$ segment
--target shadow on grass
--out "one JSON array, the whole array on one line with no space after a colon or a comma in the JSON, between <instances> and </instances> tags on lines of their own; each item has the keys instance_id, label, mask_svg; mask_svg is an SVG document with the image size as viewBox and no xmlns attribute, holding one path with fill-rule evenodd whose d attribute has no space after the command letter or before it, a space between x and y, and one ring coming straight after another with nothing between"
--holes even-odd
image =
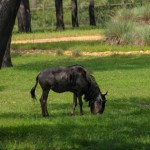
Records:
<instances>
[{"instance_id":1,"label":"shadow on grass","mask_svg":"<svg viewBox=\"0 0 150 150\"><path fill-rule=\"evenodd\" d=\"M144 139L148 137L149 137L149 132L138 132L137 130L133 130L129 125L126 125L126 129L121 129L118 127L104 126L99 124L99 127L94 128L93 125L86 125L86 123L83 125L71 123L69 124L64 124L60 122L61 123L53 124L48 124L28 125L23 125L15 127L4 127L0 128L1 149L7 149L9 144L12 144L17 150L19 147L19 145L21 145L23 149L78 149L90 150L89 149L99 150L99 148L104 149L145 149L149 150L149 145L150 143L145 143L140 139Z\"/></svg>"},{"instance_id":2,"label":"shadow on grass","mask_svg":"<svg viewBox=\"0 0 150 150\"><path fill-rule=\"evenodd\" d=\"M0 84L0 92L4 91L6 88L6 86L1 86Z\"/></svg>"},{"instance_id":3,"label":"shadow on grass","mask_svg":"<svg viewBox=\"0 0 150 150\"><path fill-rule=\"evenodd\" d=\"M79 64L84 66L88 68L92 71L97 71L114 70L118 69L123 70L128 70L145 68L149 68L150 66L150 56L148 55L130 55L126 56L118 55L112 55L114 56L102 57L76 57L78 58L67 56L53 56L51 60L44 58L45 57L39 61L30 62L25 64L19 64L15 66L15 69L22 70L33 70L40 71L45 68L55 66L65 66Z\"/></svg>"},{"instance_id":4,"label":"shadow on grass","mask_svg":"<svg viewBox=\"0 0 150 150\"><path fill-rule=\"evenodd\" d=\"M30 43L24 44L13 44L11 45L12 49L20 49L25 50L29 49L29 50L33 49L37 50L35 49L46 50L56 50L60 49L61 50L76 49L80 48L80 49L88 47L93 48L94 48L93 45L99 45L97 44L103 45L103 42L99 41L65 41L63 42L62 40L61 42L57 42L43 43L32 43L28 44Z\"/></svg>"},{"instance_id":5,"label":"shadow on grass","mask_svg":"<svg viewBox=\"0 0 150 150\"><path fill-rule=\"evenodd\" d=\"M140 103L140 98L135 97L131 97L127 102L125 99L119 99L113 100L107 103L106 108L106 114L102 116L90 116L86 115L82 117L77 116L75 117L67 117L62 119L66 114L61 113L69 104L67 103L63 104L59 103L57 104L55 103L51 104L53 108L51 109L58 109L56 114L50 114L49 118L45 119L39 116L35 119L34 116L28 118L28 115L24 114L16 113L8 113L0 114L0 118L10 119L21 118L29 121L30 120L36 119L35 122L31 121L26 124L22 124L9 126L10 125L0 127L0 149L6 149L10 148L8 144L12 144L15 148L13 149L19 149L19 145L21 145L23 149L81 149L88 150L92 149L96 150L103 149L143 149L148 150L150 145L149 136L149 132L148 119L144 116L148 116L150 109L145 110L133 105ZM133 106L137 108L133 110ZM142 101L147 101L147 99L145 100L143 99Z\"/></svg>"},{"instance_id":6,"label":"shadow on grass","mask_svg":"<svg viewBox=\"0 0 150 150\"><path fill-rule=\"evenodd\" d=\"M62 117L62 118L65 117L72 117L71 113L72 107L72 101L69 103L57 103L48 101L48 105L47 106L49 114L49 116L45 118L48 119L56 119ZM31 111L23 113L21 111L20 113L16 112L2 113L0 113L0 118L3 119L28 119L26 118L34 119L32 118L37 119L43 119L44 117L42 115L40 103L38 100L36 103L36 106L34 104L33 107L35 107L37 108L34 108L39 110L38 112L35 110L31 110ZM88 106L88 103L84 101L83 107L83 111L85 116L91 114L90 109ZM78 104L76 108L75 115L75 116L80 117L79 104ZM31 109L32 109L32 107L31 105Z\"/></svg>"}]
</instances>

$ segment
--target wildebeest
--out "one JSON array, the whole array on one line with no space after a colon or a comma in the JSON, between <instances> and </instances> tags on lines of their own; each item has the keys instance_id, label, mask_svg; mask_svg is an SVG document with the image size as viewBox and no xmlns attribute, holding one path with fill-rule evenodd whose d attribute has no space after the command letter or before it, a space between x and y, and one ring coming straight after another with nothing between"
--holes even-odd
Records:
<instances>
[{"instance_id":1,"label":"wildebeest","mask_svg":"<svg viewBox=\"0 0 150 150\"><path fill-rule=\"evenodd\" d=\"M47 106L47 100L49 91L52 90L55 92L61 93L64 92L69 91L73 93L73 105L72 112L73 116L75 114L75 110L77 103L77 98L79 103L80 109L80 114L83 115L82 106L82 97L84 94L84 99L89 102L89 106L91 110L91 113L95 114L99 113L103 113L105 106L106 100L105 96L108 94L102 94L98 85L95 80L95 79L91 74L85 67L78 65L72 65L74 66L69 66L65 67L61 66L48 68L39 73L37 77L36 78L36 82L34 86L31 90L30 92L33 99L37 98L36 97L35 94L35 90L37 86L38 81L42 89L42 95L40 99L41 107L42 111L42 115L45 117L49 115L48 113Z\"/></svg>"}]
</instances>

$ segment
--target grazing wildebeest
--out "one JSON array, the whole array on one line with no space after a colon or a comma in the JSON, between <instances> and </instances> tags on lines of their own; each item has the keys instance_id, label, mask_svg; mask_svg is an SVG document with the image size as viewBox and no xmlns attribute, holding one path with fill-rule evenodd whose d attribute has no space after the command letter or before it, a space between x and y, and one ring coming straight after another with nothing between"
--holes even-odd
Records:
<instances>
[{"instance_id":1,"label":"grazing wildebeest","mask_svg":"<svg viewBox=\"0 0 150 150\"><path fill-rule=\"evenodd\" d=\"M38 83L38 81L42 89L42 95L40 99L42 114L44 117L48 116L47 105L47 100L49 91L52 90L59 93L69 91L73 93L73 103L72 114L74 114L77 103L77 99L78 99L80 108L80 114L83 115L82 106L82 97L84 94L84 99L89 102L89 106L93 114L102 113L103 113L105 107L105 103L106 101L105 96L108 94L102 94L94 78L87 69L82 66L78 65L73 65L75 66L61 67L54 67L48 68L39 73L37 77L36 78L36 83L34 87L32 88L30 92L33 99L35 99L35 90Z\"/></svg>"}]
</instances>

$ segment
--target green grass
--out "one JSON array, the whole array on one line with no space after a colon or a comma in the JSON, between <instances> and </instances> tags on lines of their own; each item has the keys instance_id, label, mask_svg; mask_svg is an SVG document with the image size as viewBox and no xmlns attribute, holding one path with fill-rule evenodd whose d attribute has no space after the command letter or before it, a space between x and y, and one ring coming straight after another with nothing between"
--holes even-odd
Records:
<instances>
[{"instance_id":1,"label":"green grass","mask_svg":"<svg viewBox=\"0 0 150 150\"><path fill-rule=\"evenodd\" d=\"M49 32L51 31L41 32L25 33L18 33L14 32L12 37L12 41L19 40L30 40L41 39L45 38L43 39L52 38L63 37L78 36L94 35L98 35L104 32L102 31L104 30L97 28L99 27L94 28L92 27L88 27L84 29L83 28L75 29L67 29L64 31L57 31Z\"/></svg>"},{"instance_id":2,"label":"green grass","mask_svg":"<svg viewBox=\"0 0 150 150\"><path fill-rule=\"evenodd\" d=\"M45 50L53 50L57 51L60 50L64 51L65 50L69 50L73 51L77 50L81 52L102 52L109 51L113 52L124 51L122 52L131 51L137 51L150 50L150 46L146 46L130 45L131 46L127 45L123 46L119 45L111 45L111 46L102 41L69 41L67 42L63 42L45 43L40 43L16 44L12 44L11 47L12 49L21 50L30 50L34 49Z\"/></svg>"},{"instance_id":3,"label":"green grass","mask_svg":"<svg viewBox=\"0 0 150 150\"><path fill-rule=\"evenodd\" d=\"M149 93L150 89L149 82L150 84L150 55L134 55L124 56L116 55L109 57L84 57L54 56L42 54L24 55L13 54L12 59L14 66L13 68L5 68L0 71L0 133L0 149L7 149L11 150L20 149L44 149L56 150L77 149L89 150L91 149L96 150L103 149L131 149L148 150L150 145L150 127L149 125L150 121L149 117L150 111L150 97ZM72 93L67 93L59 94L52 92L50 92L48 100L48 109L50 114L50 118L42 118L39 101L32 101L29 94L30 90L35 83L35 77L41 70L49 66L67 65L80 64L85 66L92 71L102 91L104 92L108 89L109 93L107 99L108 99L105 111L103 115L98 115L94 116L91 114L87 103L85 101L83 106L84 116L79 116L79 109L77 105L76 116L70 116L72 104ZM38 85L36 94L39 99L42 91Z\"/></svg>"},{"instance_id":4,"label":"green grass","mask_svg":"<svg viewBox=\"0 0 150 150\"><path fill-rule=\"evenodd\" d=\"M89 28L87 29L82 29L68 30L57 32L37 32L28 34L26 33L21 34L13 33L12 41L21 40L30 40L34 43L18 44L11 44L11 48L13 49L26 50L38 49L43 50L49 50L62 51L66 50L77 51L84 52L82 51L89 52L101 52L110 51L114 52L119 51L133 51L150 50L150 46L146 46L130 45L123 45L125 46L119 45L111 45L111 46L103 41L68 41L62 42L44 43L38 43L34 40L39 39L44 39L51 38L64 37L77 36L103 35L104 30L97 28ZM147 37L144 37L148 39L148 34Z\"/></svg>"},{"instance_id":5,"label":"green grass","mask_svg":"<svg viewBox=\"0 0 150 150\"><path fill-rule=\"evenodd\" d=\"M26 33L21 34L17 33L13 33L12 41L21 40L31 40L32 42L33 43L19 44L11 44L11 48L13 49L26 50L38 49L41 50L52 50L64 52L62 51L67 50L84 52L101 52L110 51L114 52L123 51L137 51L150 50L150 46L130 45L123 45L125 46L119 45L111 45L111 46L104 41L67 41L63 42L43 43L38 43L37 44L36 39L44 39L51 38L64 37L77 36L103 35L104 29L94 28L91 27L91 28L82 29L68 30L57 32L37 32L28 34ZM148 35L143 38L148 41L149 39L149 35L147 34ZM127 35L129 41L131 41L131 35L129 36ZM141 34L142 36L142 32L141 30Z\"/></svg>"}]
</instances>

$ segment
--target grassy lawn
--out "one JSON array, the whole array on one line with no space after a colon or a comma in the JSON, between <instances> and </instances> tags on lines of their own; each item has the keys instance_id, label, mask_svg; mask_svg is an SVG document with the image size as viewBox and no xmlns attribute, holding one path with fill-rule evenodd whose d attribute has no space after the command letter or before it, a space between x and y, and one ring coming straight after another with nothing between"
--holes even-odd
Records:
<instances>
[{"instance_id":1,"label":"grassy lawn","mask_svg":"<svg viewBox=\"0 0 150 150\"><path fill-rule=\"evenodd\" d=\"M82 150L117 149L139 149L148 150L150 146L150 121L149 117L150 111L150 97L149 93L150 89L149 82L150 84L150 55L135 55L123 56L115 55L108 57L81 57L59 56L54 56L43 54L21 55L17 54L13 54L12 58L14 67L0 70L0 132L0 149L41 149L59 150L74 149ZM50 92L48 100L48 109L51 117L46 118L42 118L39 101L34 101L30 98L29 91L35 83L35 77L41 70L49 66L68 65L72 64L79 64L83 65L91 70L103 92L109 91L105 111L103 115L99 115L93 116L90 112L88 105L85 101L83 105L84 115L82 116L79 115L79 108L77 107L75 116L70 116L72 105L72 93L67 93L59 94L52 92ZM40 98L41 90L39 85L36 92L37 97Z\"/></svg>"},{"instance_id":2,"label":"grassy lawn","mask_svg":"<svg viewBox=\"0 0 150 150\"><path fill-rule=\"evenodd\" d=\"M54 32L56 31L50 32L51 31L41 32L25 33L19 34L21 33L14 32L12 37L12 41L19 40L31 40L29 39L33 40L38 39L55 38L62 37L79 36L94 35L98 35L103 33L103 30L102 29L89 27L90 28L81 29L83 28L76 29L72 30L74 29L67 29L63 31L58 31Z\"/></svg>"},{"instance_id":3,"label":"grassy lawn","mask_svg":"<svg viewBox=\"0 0 150 150\"><path fill-rule=\"evenodd\" d=\"M132 45L128 46L124 45L125 46L119 45L111 45L111 46L107 44L102 41L69 41L67 42L62 42L44 43L39 43L21 44L12 44L11 47L12 49L21 50L33 50L31 49L48 50L63 51L68 50L72 51L87 52L103 52L108 51L115 52L124 51L122 52L133 51L139 51L150 50L150 46L140 46Z\"/></svg>"},{"instance_id":4,"label":"grassy lawn","mask_svg":"<svg viewBox=\"0 0 150 150\"><path fill-rule=\"evenodd\" d=\"M113 52L124 51L124 52L131 51L141 51L150 50L150 46L146 46L128 45L111 45L111 46L103 41L72 41L45 43L37 43L36 40L37 39L58 38L57 37L84 36L89 35L87 36L98 35L103 35L104 31L104 29L96 28L88 28L86 29L75 29L73 30L69 29L64 31L56 32L37 32L28 34L26 33L21 33L23 34L18 33L14 33L12 37L12 41L21 40L29 40L33 41L33 43L19 44L11 44L11 48L13 49L20 50L30 50L34 49L47 50L64 51L66 50L82 52L102 52L109 51Z\"/></svg>"}]
</instances>

